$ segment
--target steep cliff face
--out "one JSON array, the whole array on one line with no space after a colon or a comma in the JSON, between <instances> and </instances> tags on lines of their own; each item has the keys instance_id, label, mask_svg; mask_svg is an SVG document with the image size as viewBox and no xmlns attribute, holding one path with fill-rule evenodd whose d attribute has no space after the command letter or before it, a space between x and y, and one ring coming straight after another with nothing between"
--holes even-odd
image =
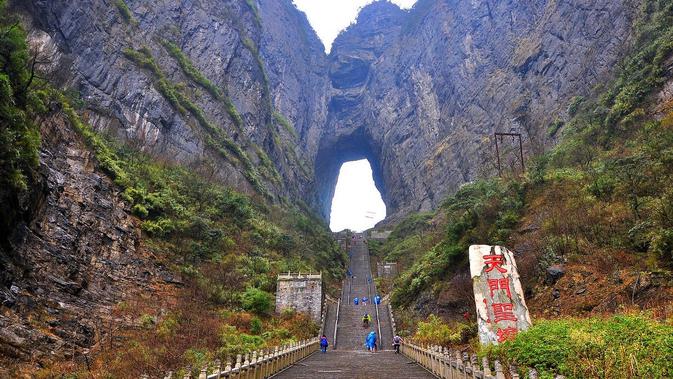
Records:
<instances>
[{"instance_id":1,"label":"steep cliff face","mask_svg":"<svg viewBox=\"0 0 673 379\"><path fill-rule=\"evenodd\" d=\"M326 80L323 73L326 64L322 46L305 19L288 1L266 1L258 2L234 0L192 1L131 1L103 2L83 0L55 2L30 1L23 4L35 27L45 32L58 51L53 67L63 67L57 81L76 90L86 104L89 120L98 131L112 134L162 159L193 165L206 161L215 162L220 178L228 184L250 193L257 192L279 200L282 196L304 197L312 174L310 161L304 153L314 151L325 116L324 103Z\"/></svg>"},{"instance_id":2,"label":"steep cliff face","mask_svg":"<svg viewBox=\"0 0 673 379\"><path fill-rule=\"evenodd\" d=\"M329 58L303 14L288 1L259 1L223 0L170 2L122 1L111 4L82 0L73 2L28 1L25 7L37 28L44 30L59 50L60 82L78 90L86 104L90 120L99 131L110 132L159 157L192 165L215 161L222 181L251 193L261 193L277 201L284 197L306 201L328 219L338 169L343 161L366 157L372 162L376 182L392 219L411 211L431 209L463 183L494 172L493 131L524 133L525 155L533 155L554 141L571 97L584 95L605 80L626 49L639 1L587 1L470 2L421 0L409 12L383 0L364 8L357 21L337 38Z\"/></svg>"},{"instance_id":3,"label":"steep cliff face","mask_svg":"<svg viewBox=\"0 0 673 379\"><path fill-rule=\"evenodd\" d=\"M35 190L34 219L28 224L20 226L14 248L9 255L3 255L3 286L0 290L0 299L3 311L0 315L0 362L22 361L63 359L90 347L113 327L122 329L127 323L123 320L113 318L112 311L120 301L144 294L150 296L161 286L173 281L173 275L150 254L140 249L140 231L125 202L121 200L118 190L111 180L97 170L93 155L63 118L56 113L42 122L41 176L39 188Z\"/></svg>"},{"instance_id":4,"label":"steep cliff face","mask_svg":"<svg viewBox=\"0 0 673 379\"><path fill-rule=\"evenodd\" d=\"M626 50L639 2L627 1L439 1L421 0L407 13L386 2L378 2L363 9L356 24L339 36L330 55L330 75L332 87L326 133L317 161L324 184L319 189L319 201L324 205L337 174L338 165L319 162L347 160L353 155L347 150L356 144L343 140L351 136L358 141L357 155L369 157L390 216L394 217L412 211L431 209L462 184L482 175L495 174L492 132L521 132L526 156L538 153L554 141L554 133L549 133L549 125L567 117L566 110L571 97L586 94L610 76L614 67ZM329 208L322 206L326 216Z\"/></svg>"}]
</instances>

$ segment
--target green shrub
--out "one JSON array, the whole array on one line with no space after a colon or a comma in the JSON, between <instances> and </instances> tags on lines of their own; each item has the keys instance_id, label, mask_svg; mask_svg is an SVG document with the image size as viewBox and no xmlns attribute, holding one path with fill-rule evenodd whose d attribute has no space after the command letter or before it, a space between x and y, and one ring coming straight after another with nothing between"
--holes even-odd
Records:
<instances>
[{"instance_id":1,"label":"green shrub","mask_svg":"<svg viewBox=\"0 0 673 379\"><path fill-rule=\"evenodd\" d=\"M584 97L580 96L576 96L571 99L567 110L570 116L574 116L579 111L581 104L585 101Z\"/></svg>"},{"instance_id":2,"label":"green shrub","mask_svg":"<svg viewBox=\"0 0 673 379\"><path fill-rule=\"evenodd\" d=\"M474 326L462 323L456 323L452 326L443 322L441 318L432 314L428 316L427 320L418 322L417 330L413 337L414 339L423 343L444 346L465 343L472 337L476 335L476 329Z\"/></svg>"},{"instance_id":3,"label":"green shrub","mask_svg":"<svg viewBox=\"0 0 673 379\"><path fill-rule=\"evenodd\" d=\"M44 103L49 95L43 91L36 91L33 86L38 80L32 77L29 62L31 58L26 41L26 34L19 22L14 22L9 15L3 0L0 4L0 126L0 184L0 199L3 203L7 201L5 189L15 193L26 191L35 174L35 170L38 166L38 154L40 143L39 128L32 120L38 115L47 111Z\"/></svg>"},{"instance_id":4,"label":"green shrub","mask_svg":"<svg viewBox=\"0 0 673 379\"><path fill-rule=\"evenodd\" d=\"M522 367L536 368L543 375L554 373L564 375L569 378L606 378L629 377L665 378L673 376L673 363L670 359L673 354L673 326L659 323L644 316L630 316L616 316L606 319L597 318L583 319L541 320L526 332L519 333L515 339L504 343L496 347L486 348L482 353L501 360L506 364L515 363Z\"/></svg>"},{"instance_id":5,"label":"green shrub","mask_svg":"<svg viewBox=\"0 0 673 379\"><path fill-rule=\"evenodd\" d=\"M131 11L128 6L125 2L124 0L115 0L114 4L116 6L125 22L134 26L138 26L138 22L134 17Z\"/></svg>"},{"instance_id":6,"label":"green shrub","mask_svg":"<svg viewBox=\"0 0 673 379\"><path fill-rule=\"evenodd\" d=\"M253 287L250 287L243 293L242 298L242 307L247 311L253 312L258 315L266 315L270 313L273 305L272 302L273 302L272 297L269 293Z\"/></svg>"}]
</instances>

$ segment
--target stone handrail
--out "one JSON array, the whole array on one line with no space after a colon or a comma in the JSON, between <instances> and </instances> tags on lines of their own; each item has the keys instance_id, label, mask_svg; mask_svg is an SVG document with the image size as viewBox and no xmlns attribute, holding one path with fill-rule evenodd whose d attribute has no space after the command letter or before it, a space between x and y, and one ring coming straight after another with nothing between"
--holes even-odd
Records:
<instances>
[{"instance_id":1,"label":"stone handrail","mask_svg":"<svg viewBox=\"0 0 673 379\"><path fill-rule=\"evenodd\" d=\"M337 335L339 318L340 306L341 299L338 299L337 303L336 312L335 323L333 339L333 349L337 349Z\"/></svg>"},{"instance_id":2,"label":"stone handrail","mask_svg":"<svg viewBox=\"0 0 673 379\"><path fill-rule=\"evenodd\" d=\"M326 324L327 315L328 307L327 302L327 298L325 298L324 303L323 301L321 316L320 326L320 330L318 335L319 337L323 335L325 330Z\"/></svg>"},{"instance_id":3,"label":"stone handrail","mask_svg":"<svg viewBox=\"0 0 673 379\"><path fill-rule=\"evenodd\" d=\"M172 372L168 372L164 379L219 379L223 378L232 379L257 379L268 378L280 372L312 354L319 349L319 337L310 339L271 349L264 349L259 351L255 351L250 354L241 355L237 355L235 362L227 361L224 368L219 360L203 368L197 377L192 377L191 372L191 368L187 368L186 373L182 378L175 377ZM150 377L144 374L141 379L147 379Z\"/></svg>"},{"instance_id":4,"label":"stone handrail","mask_svg":"<svg viewBox=\"0 0 673 379\"><path fill-rule=\"evenodd\" d=\"M387 304L388 309L389 313L390 323L392 331L392 335L393 337L397 334L396 331L396 325L394 315L392 310L392 306L389 304Z\"/></svg>"},{"instance_id":5,"label":"stone handrail","mask_svg":"<svg viewBox=\"0 0 673 379\"><path fill-rule=\"evenodd\" d=\"M416 362L438 378L449 379L467 378L486 379L507 379L505 378L520 379L516 366L510 366L509 370L509 376L506 376L505 370L498 360L494 362L493 371L487 357L482 358L481 365L478 361L476 354L469 355L465 352L455 351L435 345L424 345L411 341L413 342L403 342L400 348L401 353L410 359ZM538 374L535 369L529 369L528 379L538 379ZM566 379L562 376L557 374L556 379Z\"/></svg>"},{"instance_id":6,"label":"stone handrail","mask_svg":"<svg viewBox=\"0 0 673 379\"><path fill-rule=\"evenodd\" d=\"M384 341L382 339L381 328L380 317L379 308L379 304L374 301L376 314L377 326L378 335L379 341L379 348L383 350L383 345Z\"/></svg>"}]
</instances>

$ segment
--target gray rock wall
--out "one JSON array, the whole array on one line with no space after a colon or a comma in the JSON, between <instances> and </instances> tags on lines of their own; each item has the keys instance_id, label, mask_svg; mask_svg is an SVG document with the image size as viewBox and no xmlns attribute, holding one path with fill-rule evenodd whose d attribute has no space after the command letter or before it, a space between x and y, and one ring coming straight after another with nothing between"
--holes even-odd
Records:
<instances>
[{"instance_id":1,"label":"gray rock wall","mask_svg":"<svg viewBox=\"0 0 673 379\"><path fill-rule=\"evenodd\" d=\"M490 1L420 0L412 10L405 12L386 2L378 2L363 9L356 23L337 38L329 58L331 85L328 120L317 161L319 167L316 200L326 216L339 162L356 156L370 158L377 183L392 218L414 211L432 209L462 184L495 172L492 132L523 132L526 157L538 153L555 142L555 137L547 133L552 122L566 118L566 110L571 97L587 94L593 87L606 82L626 50L640 2L631 0L513 1Z\"/></svg>"},{"instance_id":2,"label":"gray rock wall","mask_svg":"<svg viewBox=\"0 0 673 379\"><path fill-rule=\"evenodd\" d=\"M298 312L308 314L315 322L320 322L322 309L322 279L321 275L310 275L293 274L289 275L281 275L278 277L276 294L276 312L280 313L285 309L292 309Z\"/></svg>"}]
</instances>

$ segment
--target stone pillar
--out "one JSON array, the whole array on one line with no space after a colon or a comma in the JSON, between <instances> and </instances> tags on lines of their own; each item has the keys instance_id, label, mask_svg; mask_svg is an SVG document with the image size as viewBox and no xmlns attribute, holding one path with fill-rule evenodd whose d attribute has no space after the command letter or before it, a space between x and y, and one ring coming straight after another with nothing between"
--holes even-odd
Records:
<instances>
[{"instance_id":1,"label":"stone pillar","mask_svg":"<svg viewBox=\"0 0 673 379\"><path fill-rule=\"evenodd\" d=\"M469 247L470 268L475 296L476 312L480 342L484 344L495 344L514 337L519 331L528 329L531 325L531 320L525 301L514 256L512 252L501 246L475 245Z\"/></svg>"},{"instance_id":2,"label":"stone pillar","mask_svg":"<svg viewBox=\"0 0 673 379\"><path fill-rule=\"evenodd\" d=\"M280 313L284 309L292 309L298 312L307 314L317 322L321 322L322 292L322 278L320 274L287 273L278 276L277 282L276 301L276 312Z\"/></svg>"}]
</instances>

